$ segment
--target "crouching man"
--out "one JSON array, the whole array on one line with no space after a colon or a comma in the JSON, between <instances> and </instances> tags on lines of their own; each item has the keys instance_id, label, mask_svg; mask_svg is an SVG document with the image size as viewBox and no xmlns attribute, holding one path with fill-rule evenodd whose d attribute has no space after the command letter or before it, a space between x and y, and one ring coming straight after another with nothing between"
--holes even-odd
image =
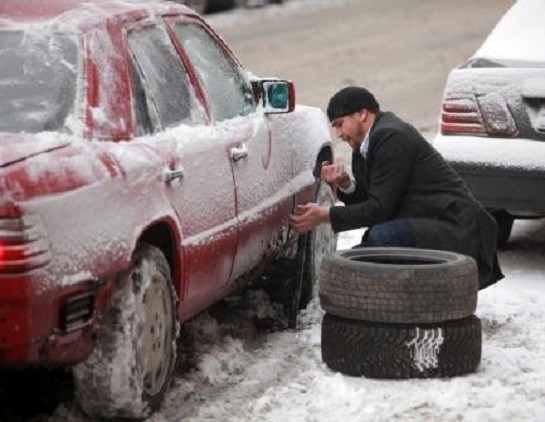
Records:
<instances>
[{"instance_id":1,"label":"crouching man","mask_svg":"<svg viewBox=\"0 0 545 422\"><path fill-rule=\"evenodd\" d=\"M411 247L451 251L469 255L477 261L479 277L479 287L483 288L503 278L497 259L496 248L497 227L495 221L473 197L462 180L453 169L413 126L404 122L391 112L382 112L373 94L361 87L347 87L336 93L330 100L327 111L330 122L338 137L352 148L352 179L341 165L323 163L321 178L332 186L345 206L326 207L311 203L299 206L299 214L291 216L291 224L299 232L306 232L323 223L330 223L335 233L368 226L359 247L379 246Z\"/></svg>"}]
</instances>

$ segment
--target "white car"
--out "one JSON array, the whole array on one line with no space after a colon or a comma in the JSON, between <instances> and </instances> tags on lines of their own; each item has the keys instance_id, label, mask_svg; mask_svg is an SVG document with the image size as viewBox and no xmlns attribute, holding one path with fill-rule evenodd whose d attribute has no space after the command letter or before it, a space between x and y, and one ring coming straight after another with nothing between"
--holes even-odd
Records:
<instances>
[{"instance_id":1,"label":"white car","mask_svg":"<svg viewBox=\"0 0 545 422\"><path fill-rule=\"evenodd\" d=\"M450 72L444 92L440 122L441 129L433 144L457 170L478 200L491 211L497 222L499 230L498 242L501 247L507 242L515 218L531 218L545 216L545 29L543 22L545 14L545 3L541 0L519 0L503 17L473 57Z\"/></svg>"}]
</instances>

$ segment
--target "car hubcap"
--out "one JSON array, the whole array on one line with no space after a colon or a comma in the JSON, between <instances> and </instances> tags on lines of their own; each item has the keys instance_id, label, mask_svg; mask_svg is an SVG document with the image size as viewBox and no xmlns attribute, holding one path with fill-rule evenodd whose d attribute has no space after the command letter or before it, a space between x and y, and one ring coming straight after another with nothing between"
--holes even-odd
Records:
<instances>
[{"instance_id":1,"label":"car hubcap","mask_svg":"<svg viewBox=\"0 0 545 422\"><path fill-rule=\"evenodd\" d=\"M315 230L313 237L314 246L313 244L315 257L314 258L314 270L316 275L318 276L320 272L321 262L324 256L336 250L336 237L332 230L331 225L327 224L320 224ZM318 193L317 204L325 206L330 206L334 205L334 199L327 187L322 186Z\"/></svg>"},{"instance_id":2,"label":"car hubcap","mask_svg":"<svg viewBox=\"0 0 545 422\"><path fill-rule=\"evenodd\" d=\"M141 353L141 368L144 378L144 390L148 395L153 396L160 392L164 385L168 372L172 350L172 307L167 283L163 275L157 272L153 276L148 287L145 292L142 300L144 316L142 329L140 337Z\"/></svg>"}]
</instances>

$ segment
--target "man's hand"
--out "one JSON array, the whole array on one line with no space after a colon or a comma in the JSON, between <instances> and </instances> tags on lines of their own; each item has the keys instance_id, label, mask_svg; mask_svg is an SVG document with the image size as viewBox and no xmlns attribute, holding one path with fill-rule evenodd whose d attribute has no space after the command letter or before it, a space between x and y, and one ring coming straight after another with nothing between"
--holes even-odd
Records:
<instances>
[{"instance_id":1,"label":"man's hand","mask_svg":"<svg viewBox=\"0 0 545 422\"><path fill-rule=\"evenodd\" d=\"M329 207L325 206L321 206L315 203L308 203L304 205L298 205L299 214L290 216L290 222L292 227L299 233L304 233L311 230L322 223L329 223Z\"/></svg>"},{"instance_id":2,"label":"man's hand","mask_svg":"<svg viewBox=\"0 0 545 422\"><path fill-rule=\"evenodd\" d=\"M351 184L350 176L349 175L341 164L331 164L327 161L322 162L321 175L321 179L331 185L337 185L344 189L348 189Z\"/></svg>"}]
</instances>

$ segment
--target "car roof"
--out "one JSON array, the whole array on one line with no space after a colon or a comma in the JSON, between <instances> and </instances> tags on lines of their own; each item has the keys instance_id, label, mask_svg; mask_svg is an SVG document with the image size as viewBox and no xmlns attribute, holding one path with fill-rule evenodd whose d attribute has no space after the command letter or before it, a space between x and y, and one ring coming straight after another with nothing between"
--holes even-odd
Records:
<instances>
[{"instance_id":1,"label":"car roof","mask_svg":"<svg viewBox=\"0 0 545 422\"><path fill-rule=\"evenodd\" d=\"M90 24L94 21L103 21L129 14L143 17L152 14L169 14L190 13L194 12L185 6L173 3L156 0L133 0L129 1L115 0L0 0L0 25L45 22L62 18L70 21Z\"/></svg>"}]
</instances>

